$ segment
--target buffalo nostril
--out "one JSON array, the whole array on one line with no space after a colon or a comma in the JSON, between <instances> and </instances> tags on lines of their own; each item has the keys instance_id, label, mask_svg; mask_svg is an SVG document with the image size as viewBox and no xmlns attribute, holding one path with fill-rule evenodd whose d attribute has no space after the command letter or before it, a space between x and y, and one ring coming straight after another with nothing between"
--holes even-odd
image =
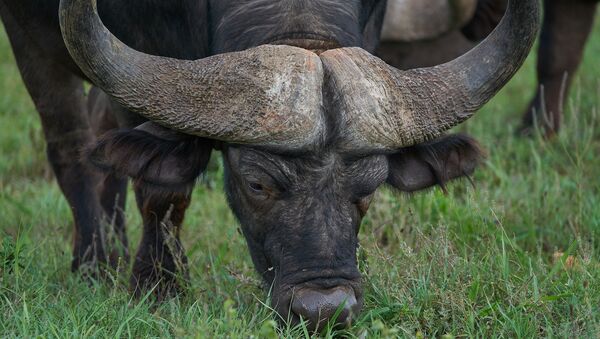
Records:
<instances>
[{"instance_id":1,"label":"buffalo nostril","mask_svg":"<svg viewBox=\"0 0 600 339\"><path fill-rule=\"evenodd\" d=\"M319 331L330 321L334 320L337 325L348 326L352 319L353 315L357 314L360 308L353 290L347 287L337 287L335 288L322 290L318 289L303 288L294 293L292 305L292 311L298 316L308 321L310 328Z\"/></svg>"}]
</instances>

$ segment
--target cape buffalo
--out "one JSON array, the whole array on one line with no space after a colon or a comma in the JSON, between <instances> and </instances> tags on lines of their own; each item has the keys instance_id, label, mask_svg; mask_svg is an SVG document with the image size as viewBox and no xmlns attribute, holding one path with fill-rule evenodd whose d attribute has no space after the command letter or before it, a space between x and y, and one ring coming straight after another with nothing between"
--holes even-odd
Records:
<instances>
[{"instance_id":1,"label":"cape buffalo","mask_svg":"<svg viewBox=\"0 0 600 339\"><path fill-rule=\"evenodd\" d=\"M482 155L475 140L461 135L444 136L444 132L473 116L517 71L531 48L539 25L537 0L511 1L504 20L490 37L469 53L449 63L435 67L401 72L370 54L377 43L386 2L382 0L197 0L191 1L128 0L91 0L61 0L19 0L1 0L1 13L24 80L40 114L47 141L48 156L63 191L72 207L75 223L73 270L79 269L97 260L113 264L118 254L110 252L101 228L107 217L120 212L126 190L122 176L132 177L144 224L143 238L135 259L131 283L138 290L158 285L158 296L165 296L177 289L176 271L185 274L186 260L178 237L196 178L204 171L213 148L223 152L227 198L244 232L257 271L272 288L273 306L283 318L297 322L304 317L317 330L340 309L336 322L347 324L360 309L363 301L356 255L358 229L375 190L384 184L410 193L472 173ZM88 153L88 158L95 164L110 171L108 177L87 167L79 158L80 147L95 142L87 107L98 111L112 110L121 129L105 134ZM88 80L109 95L114 105L107 105L102 93L94 90L86 107L82 80ZM127 244L121 215L113 224L124 248Z\"/></svg>"}]
</instances>

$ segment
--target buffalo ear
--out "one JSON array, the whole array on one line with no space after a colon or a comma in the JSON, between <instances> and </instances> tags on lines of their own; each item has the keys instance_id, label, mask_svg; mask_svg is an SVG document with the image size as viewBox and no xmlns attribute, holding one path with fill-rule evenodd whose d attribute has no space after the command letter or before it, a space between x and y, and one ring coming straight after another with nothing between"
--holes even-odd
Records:
<instances>
[{"instance_id":1,"label":"buffalo ear","mask_svg":"<svg viewBox=\"0 0 600 339\"><path fill-rule=\"evenodd\" d=\"M389 165L388 184L404 192L414 192L437 185L444 189L447 182L462 177L468 177L482 161L485 155L477 141L468 136L458 134L443 137L430 142L410 147L402 150L398 153L388 156Z\"/></svg>"},{"instance_id":2,"label":"buffalo ear","mask_svg":"<svg viewBox=\"0 0 600 339\"><path fill-rule=\"evenodd\" d=\"M186 185L194 182L197 178L207 167L212 149L212 141L182 134L167 129L153 123L146 123L135 129L131 130L116 130L107 133L91 148L86 153L88 160L97 167L123 175L145 183L161 186L169 186Z\"/></svg>"}]
</instances>

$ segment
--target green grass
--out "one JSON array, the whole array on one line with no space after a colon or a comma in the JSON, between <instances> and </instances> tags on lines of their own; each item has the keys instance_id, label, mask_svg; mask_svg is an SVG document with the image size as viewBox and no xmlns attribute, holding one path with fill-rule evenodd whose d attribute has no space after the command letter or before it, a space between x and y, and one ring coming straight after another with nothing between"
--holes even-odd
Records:
<instances>
[{"instance_id":1,"label":"green grass","mask_svg":"<svg viewBox=\"0 0 600 339\"><path fill-rule=\"evenodd\" d=\"M475 174L476 189L464 182L453 184L447 196L437 189L410 196L381 190L361 230L361 269L365 276L366 303L364 312L352 328L342 333L350 337L560 337L600 337L600 130L598 116L600 85L600 25L597 25L568 106L565 128L554 141L513 137L523 108L533 93L535 81L533 57L504 91L460 130L476 136L489 152L488 163ZM0 37L0 285L0 337L242 337L305 337L303 329L278 329L266 304L268 296L260 287L242 236L223 196L220 168L208 174L214 189L199 184L189 211L183 237L191 267L191 285L187 296L158 305L132 299L125 288L126 275L116 276L113 283L89 285L70 273L71 219L69 209L46 165L43 137L37 115L18 75L6 38ZM129 233L134 245L140 234L140 219L130 195L128 215ZM566 254L560 261L553 257L558 251Z\"/></svg>"}]
</instances>

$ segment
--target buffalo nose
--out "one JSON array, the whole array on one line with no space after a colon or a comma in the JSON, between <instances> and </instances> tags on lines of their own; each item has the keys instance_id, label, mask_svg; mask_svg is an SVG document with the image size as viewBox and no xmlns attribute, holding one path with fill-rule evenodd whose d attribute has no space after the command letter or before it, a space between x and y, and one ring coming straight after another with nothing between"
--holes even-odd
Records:
<instances>
[{"instance_id":1,"label":"buffalo nose","mask_svg":"<svg viewBox=\"0 0 600 339\"><path fill-rule=\"evenodd\" d=\"M317 331L321 331L328 321L335 320L335 324L346 326L350 324L352 317L360 311L360 306L357 301L354 291L348 287L337 287L329 289L315 289L303 288L295 292L292 304L292 311L298 316L309 322L310 328ZM338 312L340 313L335 317Z\"/></svg>"}]
</instances>

